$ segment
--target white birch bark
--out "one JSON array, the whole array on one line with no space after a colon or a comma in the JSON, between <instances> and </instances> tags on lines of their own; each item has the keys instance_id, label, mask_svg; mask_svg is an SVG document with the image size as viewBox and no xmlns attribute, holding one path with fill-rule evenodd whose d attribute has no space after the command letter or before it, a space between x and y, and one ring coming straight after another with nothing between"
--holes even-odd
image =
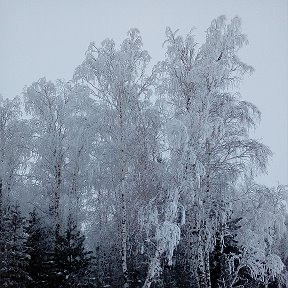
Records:
<instances>
[{"instance_id":1,"label":"white birch bark","mask_svg":"<svg viewBox=\"0 0 288 288\"><path fill-rule=\"evenodd\" d=\"M129 286L128 277L127 258L127 212L126 208L125 189L125 182L124 178L122 178L120 188L121 186L121 207L122 213L121 230L122 254L121 261L122 259L122 269L124 281L123 288L128 288Z\"/></svg>"},{"instance_id":2,"label":"white birch bark","mask_svg":"<svg viewBox=\"0 0 288 288\"><path fill-rule=\"evenodd\" d=\"M54 222L55 228L54 226L55 232L55 238L56 244L60 235L60 201L61 185L62 181L61 177L62 177L61 169L61 165L58 161L57 164L55 166L55 182L54 201Z\"/></svg>"},{"instance_id":3,"label":"white birch bark","mask_svg":"<svg viewBox=\"0 0 288 288\"><path fill-rule=\"evenodd\" d=\"M125 155L124 130L123 111L122 94L119 97L119 110L120 132L120 146L121 152L120 150L121 156L121 173L120 186L121 208L121 217L122 215L121 224L121 252L122 270L124 281L123 287L128 288L129 286L128 272L127 261L127 237L128 239L127 230L127 209L126 202L125 179L125 164L126 166Z\"/></svg>"},{"instance_id":4,"label":"white birch bark","mask_svg":"<svg viewBox=\"0 0 288 288\"><path fill-rule=\"evenodd\" d=\"M189 212L190 212L187 216L189 217L188 222L189 220L187 227L187 242L188 242L186 247L188 270L189 287L194 288L199 288L198 275L197 267L198 265L197 248L199 244L198 242L198 238L199 230L197 227L197 220L195 219L196 211L194 211L191 207Z\"/></svg>"},{"instance_id":5,"label":"white birch bark","mask_svg":"<svg viewBox=\"0 0 288 288\"><path fill-rule=\"evenodd\" d=\"M151 284L152 286L153 281L159 272L160 268L160 259L162 255L164 252L163 248L158 246L153 258L152 259L149 264L148 272L143 286L142 288L150 288Z\"/></svg>"}]
</instances>

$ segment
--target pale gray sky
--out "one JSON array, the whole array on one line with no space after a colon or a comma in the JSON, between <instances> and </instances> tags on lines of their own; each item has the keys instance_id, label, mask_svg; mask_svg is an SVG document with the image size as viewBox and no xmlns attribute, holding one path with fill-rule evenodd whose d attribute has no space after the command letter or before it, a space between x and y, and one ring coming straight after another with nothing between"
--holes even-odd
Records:
<instances>
[{"instance_id":1,"label":"pale gray sky","mask_svg":"<svg viewBox=\"0 0 288 288\"><path fill-rule=\"evenodd\" d=\"M44 76L51 81L60 78L70 79L76 66L82 62L89 42L94 41L98 44L107 37L115 39L119 43L125 36L130 27L137 27L141 32L144 44L155 62L163 57L162 43L164 39L165 26L170 26L173 30L180 29L180 33L187 33L193 27L197 28L194 33L201 44L204 38L204 32L208 27L212 19L223 14L229 19L237 15L242 18L242 29L248 36L250 44L241 52L242 58L256 69L254 75L246 78L241 88L243 98L256 104L262 112L262 122L254 136L263 140L275 153L269 167L269 176L260 177L259 181L271 185L279 183L288 184L288 48L288 0L282 0L180 0L93 0L0 0L0 93L5 97L11 98L16 95L20 95L23 87Z\"/></svg>"}]
</instances>

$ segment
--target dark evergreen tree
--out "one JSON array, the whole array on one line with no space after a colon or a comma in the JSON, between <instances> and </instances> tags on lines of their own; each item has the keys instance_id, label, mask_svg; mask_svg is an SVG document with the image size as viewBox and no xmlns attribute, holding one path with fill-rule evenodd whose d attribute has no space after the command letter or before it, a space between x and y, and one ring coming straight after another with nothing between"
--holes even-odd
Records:
<instances>
[{"instance_id":1,"label":"dark evergreen tree","mask_svg":"<svg viewBox=\"0 0 288 288\"><path fill-rule=\"evenodd\" d=\"M25 244L26 240L24 230L23 231L24 226L25 218L21 216L20 206L17 204L5 207L2 220L1 234L0 267L0 287L19 288L26 288L31 281L31 279L27 271L29 256L26 245Z\"/></svg>"},{"instance_id":2,"label":"dark evergreen tree","mask_svg":"<svg viewBox=\"0 0 288 288\"><path fill-rule=\"evenodd\" d=\"M33 281L29 284L29 288L39 287L40 285L43 287L49 287L50 283L49 282L51 266L53 266L53 257L51 241L51 229L49 229L48 225L45 225L36 211L35 208L30 214L27 227L25 229L27 236L27 240L26 244L30 257L28 268L29 274Z\"/></svg>"},{"instance_id":3,"label":"dark evergreen tree","mask_svg":"<svg viewBox=\"0 0 288 288\"><path fill-rule=\"evenodd\" d=\"M92 262L94 257L91 255L92 251L86 251L84 244L85 238L81 233L75 224L71 217L69 217L66 230L63 235L59 237L59 241L55 249L55 266L56 270L55 279L57 281L58 287L93 287L93 280L91 276L92 272Z\"/></svg>"},{"instance_id":4,"label":"dark evergreen tree","mask_svg":"<svg viewBox=\"0 0 288 288\"><path fill-rule=\"evenodd\" d=\"M0 287L2 287L6 284L9 279L9 275L8 274L9 272L7 264L8 265L10 250L11 250L9 244L10 240L11 228L10 226L8 212L9 214L9 208L4 205L1 206L0 225Z\"/></svg>"},{"instance_id":5,"label":"dark evergreen tree","mask_svg":"<svg viewBox=\"0 0 288 288\"><path fill-rule=\"evenodd\" d=\"M41 220L35 209L30 214L30 216L26 230L28 237L26 244L31 255L28 268L29 273L34 282L30 283L29 288L44 287L50 288L71 287L94 287L95 280L93 278L92 264L93 258L90 251L86 251L84 245L85 237L80 232L77 227L73 222L70 216L68 220L66 229L63 235L59 235L56 242L54 240L54 235L52 226L42 221Z\"/></svg>"}]
</instances>

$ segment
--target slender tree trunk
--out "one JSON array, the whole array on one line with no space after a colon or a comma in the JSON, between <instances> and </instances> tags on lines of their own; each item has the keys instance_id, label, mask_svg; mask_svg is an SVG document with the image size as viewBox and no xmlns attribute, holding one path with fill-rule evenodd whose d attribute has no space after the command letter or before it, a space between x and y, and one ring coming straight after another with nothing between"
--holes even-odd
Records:
<instances>
[{"instance_id":1,"label":"slender tree trunk","mask_svg":"<svg viewBox=\"0 0 288 288\"><path fill-rule=\"evenodd\" d=\"M124 127L123 118L122 103L120 103L120 109L119 113L120 123L120 135L121 157L121 171L120 190L122 219L121 224L121 254L122 266L122 270L124 281L123 288L128 288L129 286L129 279L127 263L127 241L128 237L127 232L127 210L126 201L125 178L125 167L126 163L125 158L125 154L124 131Z\"/></svg>"},{"instance_id":2,"label":"slender tree trunk","mask_svg":"<svg viewBox=\"0 0 288 288\"><path fill-rule=\"evenodd\" d=\"M54 222L55 228L54 226L55 232L55 245L58 241L60 236L60 195L62 179L60 178L62 177L61 172L61 166L59 161L55 167L56 173L55 178L56 185L54 193Z\"/></svg>"},{"instance_id":3,"label":"slender tree trunk","mask_svg":"<svg viewBox=\"0 0 288 288\"><path fill-rule=\"evenodd\" d=\"M79 165L79 160L84 147L84 144L78 148L76 155L74 170L73 174L72 179L70 202L70 214L73 218L74 221L78 228L78 224L79 204L79 197L78 193L79 174L80 170Z\"/></svg>"},{"instance_id":4,"label":"slender tree trunk","mask_svg":"<svg viewBox=\"0 0 288 288\"><path fill-rule=\"evenodd\" d=\"M128 288L129 286L128 277L127 258L127 219L126 202L124 190L125 188L125 183L123 178L121 181L121 200L122 220L121 230L122 240L122 268L124 280L124 284L123 286L124 288Z\"/></svg>"},{"instance_id":5,"label":"slender tree trunk","mask_svg":"<svg viewBox=\"0 0 288 288\"><path fill-rule=\"evenodd\" d=\"M203 219L203 223L202 227L203 231L203 236L201 240L202 252L203 261L204 265L205 285L203 288L210 288L211 286L210 260L209 253L210 249L209 244L209 239L207 239L207 235L206 231L207 227L207 220ZM206 145L206 175L205 180L203 184L203 195L205 200L206 206L203 207L204 213L205 214L209 214L211 194L210 187L210 161L211 155L210 142L207 138Z\"/></svg>"},{"instance_id":6,"label":"slender tree trunk","mask_svg":"<svg viewBox=\"0 0 288 288\"><path fill-rule=\"evenodd\" d=\"M198 239L199 229L197 228L196 211L193 210L195 209L190 208L187 212L186 216L188 221L187 222L187 233L186 252L188 271L188 280L187 287L195 288L199 288L198 275L197 267L198 267L197 255Z\"/></svg>"},{"instance_id":7,"label":"slender tree trunk","mask_svg":"<svg viewBox=\"0 0 288 288\"><path fill-rule=\"evenodd\" d=\"M160 248L162 247L157 247L157 249L153 258L150 262L149 264L147 276L145 280L144 284L142 288L150 288L153 282L153 280L158 272L158 271L160 268L160 258L163 253L164 253L163 249Z\"/></svg>"},{"instance_id":8,"label":"slender tree trunk","mask_svg":"<svg viewBox=\"0 0 288 288\"><path fill-rule=\"evenodd\" d=\"M205 271L206 282L207 286L205 287L210 288L211 288L211 281L210 264L210 260L209 251L206 249L205 248L204 255Z\"/></svg>"},{"instance_id":9,"label":"slender tree trunk","mask_svg":"<svg viewBox=\"0 0 288 288\"><path fill-rule=\"evenodd\" d=\"M202 243L203 239L199 236L199 240L198 251L198 270L199 284L200 288L207 288L206 275L205 265L204 256L204 251L203 247L204 245Z\"/></svg>"},{"instance_id":10,"label":"slender tree trunk","mask_svg":"<svg viewBox=\"0 0 288 288\"><path fill-rule=\"evenodd\" d=\"M78 222L79 204L79 198L77 192L78 194L77 176L79 172L79 168L77 167L74 172L73 174L69 200L69 214L72 218L75 224L78 226Z\"/></svg>"}]
</instances>

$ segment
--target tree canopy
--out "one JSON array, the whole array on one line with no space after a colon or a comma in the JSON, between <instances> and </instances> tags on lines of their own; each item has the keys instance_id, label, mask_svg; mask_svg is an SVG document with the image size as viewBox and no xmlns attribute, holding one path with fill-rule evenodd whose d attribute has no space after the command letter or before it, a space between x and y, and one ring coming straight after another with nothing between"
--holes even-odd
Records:
<instances>
[{"instance_id":1,"label":"tree canopy","mask_svg":"<svg viewBox=\"0 0 288 288\"><path fill-rule=\"evenodd\" d=\"M189 287L193 288L226 287L288 287L287 261L287 186L267 187L256 182L256 176L265 172L272 153L266 145L251 136L251 130L256 129L262 115L255 105L242 99L239 90L239 85L254 69L240 59L238 51L249 42L242 32L240 19L236 16L229 23L223 15L212 21L203 44L198 44L192 33L183 36L168 27L163 47L166 51L165 58L152 67L148 51L144 50L140 32L136 29L128 30L127 37L118 47L112 39L105 39L99 46L91 42L80 65L76 68L72 79L51 81L44 77L24 88L22 98L6 99L0 98L0 282L3 287L144 287Z\"/></svg>"}]
</instances>

